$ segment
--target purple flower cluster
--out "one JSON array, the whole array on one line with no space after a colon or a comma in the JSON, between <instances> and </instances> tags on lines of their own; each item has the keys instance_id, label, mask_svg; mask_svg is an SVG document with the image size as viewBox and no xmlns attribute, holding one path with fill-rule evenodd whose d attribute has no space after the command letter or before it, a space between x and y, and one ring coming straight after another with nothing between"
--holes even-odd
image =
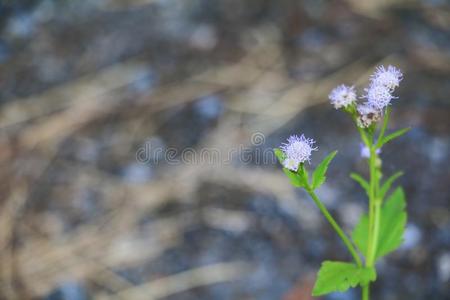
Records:
<instances>
[{"instance_id":1,"label":"purple flower cluster","mask_svg":"<svg viewBox=\"0 0 450 300\"><path fill-rule=\"evenodd\" d=\"M366 94L362 97L367 99L367 104L379 110L383 109L389 105L391 100L395 98L392 94L396 87L398 87L401 80L402 80L403 76L400 70L392 66L388 66L388 69L383 66L379 66L371 77L369 87L365 89Z\"/></svg>"},{"instance_id":2,"label":"purple flower cluster","mask_svg":"<svg viewBox=\"0 0 450 300\"><path fill-rule=\"evenodd\" d=\"M353 86L340 85L333 89L329 95L329 98L332 105L337 109L344 107L346 107L356 102L357 98L356 92Z\"/></svg>"},{"instance_id":3,"label":"purple flower cluster","mask_svg":"<svg viewBox=\"0 0 450 300\"><path fill-rule=\"evenodd\" d=\"M403 77L403 75L400 70L393 66L389 65L387 69L383 66L380 66L376 68L375 72L371 77L371 85L378 86L383 86L387 88L392 92L396 87L398 87Z\"/></svg>"},{"instance_id":4,"label":"purple flower cluster","mask_svg":"<svg viewBox=\"0 0 450 300\"><path fill-rule=\"evenodd\" d=\"M318 148L313 146L315 142L313 139L306 138L303 134L301 136L293 135L288 138L287 143L282 144L280 148L284 153L286 157L283 162L283 166L288 169L295 172L297 171L300 164L306 161L310 162L310 158L312 151L316 151Z\"/></svg>"},{"instance_id":5,"label":"purple flower cluster","mask_svg":"<svg viewBox=\"0 0 450 300\"><path fill-rule=\"evenodd\" d=\"M357 122L358 126L365 128L378 121L381 117L385 108L390 104L391 100L396 98L393 94L396 87L398 87L403 76L400 70L393 66L389 65L386 69L384 66L378 66L370 78L370 83L368 87L364 89L365 93L361 98L366 100L364 103L356 104L356 93L353 87L341 85L332 90L329 96L330 102L337 109L344 107L345 108L355 104L358 115Z\"/></svg>"}]
</instances>

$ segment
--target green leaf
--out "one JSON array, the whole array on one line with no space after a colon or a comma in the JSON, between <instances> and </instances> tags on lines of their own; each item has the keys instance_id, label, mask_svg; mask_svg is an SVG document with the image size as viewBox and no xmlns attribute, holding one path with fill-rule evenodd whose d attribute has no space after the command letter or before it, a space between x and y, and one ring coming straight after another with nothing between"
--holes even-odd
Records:
<instances>
[{"instance_id":1,"label":"green leaf","mask_svg":"<svg viewBox=\"0 0 450 300\"><path fill-rule=\"evenodd\" d=\"M369 194L370 188L369 183L360 175L356 173L351 173L350 176L351 178L360 184L362 188L366 191L367 194Z\"/></svg>"},{"instance_id":2,"label":"green leaf","mask_svg":"<svg viewBox=\"0 0 450 300\"><path fill-rule=\"evenodd\" d=\"M286 157L285 153L280 149L278 148L274 148L273 150L275 155L280 163L280 164L284 164L283 163Z\"/></svg>"},{"instance_id":3,"label":"green leaf","mask_svg":"<svg viewBox=\"0 0 450 300\"><path fill-rule=\"evenodd\" d=\"M395 250L402 244L403 240L404 231L407 219L407 215L405 210L406 206L405 198L403 190L401 188L397 188L388 199L382 208L381 212L380 229L378 247L376 254L376 259L386 255Z\"/></svg>"},{"instance_id":4,"label":"green leaf","mask_svg":"<svg viewBox=\"0 0 450 300\"><path fill-rule=\"evenodd\" d=\"M326 176L325 176L329 165L331 161L335 156L337 153L337 151L333 151L333 152L323 159L321 163L318 165L313 174L312 183L312 188L313 190L319 187L325 182Z\"/></svg>"},{"instance_id":5,"label":"green leaf","mask_svg":"<svg viewBox=\"0 0 450 300\"><path fill-rule=\"evenodd\" d=\"M366 214L362 214L358 223L353 230L352 235L352 239L362 254L366 255L367 251L369 226L369 222L368 215Z\"/></svg>"},{"instance_id":6,"label":"green leaf","mask_svg":"<svg viewBox=\"0 0 450 300\"><path fill-rule=\"evenodd\" d=\"M406 206L403 189L397 188L388 199L381 209L380 216L380 226L378 244L375 259L376 260L383 256L384 256L397 249L401 244L403 240L404 229L406 224L407 216L405 209ZM352 233L352 238L359 250L363 253L367 253L368 235L369 222L367 214L363 214L361 217L359 222L354 229Z\"/></svg>"},{"instance_id":7,"label":"green leaf","mask_svg":"<svg viewBox=\"0 0 450 300\"><path fill-rule=\"evenodd\" d=\"M296 187L303 187L305 186L303 181L299 174L290 170L286 168L283 168L283 171L290 180L291 184Z\"/></svg>"},{"instance_id":8,"label":"green leaf","mask_svg":"<svg viewBox=\"0 0 450 300\"><path fill-rule=\"evenodd\" d=\"M305 186L303 178L296 172L294 172L288 169L283 167L283 171L290 180L291 184L296 187L303 187ZM286 157L285 153L280 149L278 148L274 148L276 149L273 149L275 155L280 163L281 164L283 165L283 163Z\"/></svg>"},{"instance_id":9,"label":"green leaf","mask_svg":"<svg viewBox=\"0 0 450 300\"><path fill-rule=\"evenodd\" d=\"M305 187L309 186L309 175L307 170L304 165L304 163L301 163L298 171L302 185Z\"/></svg>"},{"instance_id":10,"label":"green leaf","mask_svg":"<svg viewBox=\"0 0 450 300\"><path fill-rule=\"evenodd\" d=\"M384 199L385 196L396 179L403 175L403 172L397 172L391 176L385 181L380 189L380 196L379 194L380 199Z\"/></svg>"},{"instance_id":11,"label":"green leaf","mask_svg":"<svg viewBox=\"0 0 450 300\"><path fill-rule=\"evenodd\" d=\"M402 135L408 132L411 128L405 128L394 132L384 137L381 143L378 147L379 148L380 148L385 144L394 139L401 136Z\"/></svg>"},{"instance_id":12,"label":"green leaf","mask_svg":"<svg viewBox=\"0 0 450 300\"><path fill-rule=\"evenodd\" d=\"M316 282L312 294L314 296L319 296L333 292L343 292L351 287L355 287L358 285L366 285L367 283L376 279L376 272L374 268L359 267L351 263L328 261L324 261L318 273Z\"/></svg>"},{"instance_id":13,"label":"green leaf","mask_svg":"<svg viewBox=\"0 0 450 300\"><path fill-rule=\"evenodd\" d=\"M386 112L384 117L383 124L381 128L379 136L377 141L376 148L380 148L382 144L382 141L384 137L385 131L387 128L391 112L391 108L389 106L386 108Z\"/></svg>"}]
</instances>

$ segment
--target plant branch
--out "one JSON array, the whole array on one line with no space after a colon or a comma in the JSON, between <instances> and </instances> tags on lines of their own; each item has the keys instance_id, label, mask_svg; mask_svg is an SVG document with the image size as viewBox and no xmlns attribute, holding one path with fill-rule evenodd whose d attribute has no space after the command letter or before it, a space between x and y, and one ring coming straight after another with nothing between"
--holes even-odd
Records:
<instances>
[{"instance_id":1,"label":"plant branch","mask_svg":"<svg viewBox=\"0 0 450 300\"><path fill-rule=\"evenodd\" d=\"M370 288L369 287L369 283L366 285L362 286L362 300L369 300L369 292Z\"/></svg>"},{"instance_id":2,"label":"plant branch","mask_svg":"<svg viewBox=\"0 0 450 300\"><path fill-rule=\"evenodd\" d=\"M325 217L337 233L344 243L348 249L352 256L358 266L358 267L362 267L362 263L360 258L356 251L356 250L352 243L335 220L331 215L327 209L320 200L317 196L312 189L308 188L306 190L320 210Z\"/></svg>"}]
</instances>

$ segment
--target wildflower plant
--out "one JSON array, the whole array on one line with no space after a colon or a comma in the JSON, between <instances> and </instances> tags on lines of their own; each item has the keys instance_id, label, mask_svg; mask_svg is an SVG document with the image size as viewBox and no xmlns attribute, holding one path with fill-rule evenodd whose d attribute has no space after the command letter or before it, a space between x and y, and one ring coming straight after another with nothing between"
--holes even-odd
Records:
<instances>
[{"instance_id":1,"label":"wildflower plant","mask_svg":"<svg viewBox=\"0 0 450 300\"><path fill-rule=\"evenodd\" d=\"M359 223L354 228L350 238L333 217L316 194L316 190L325 182L328 166L336 155L337 151L331 153L323 159L310 175L307 169L306 162L310 163L310 158L313 152L318 150L313 140L303 135L299 136L293 135L279 148L274 149L275 154L283 167L283 171L289 179L293 186L304 189L309 195L343 242L353 258L353 262L328 261L323 262L317 276L316 282L312 292L313 296L319 296L338 291L343 292L350 288L362 287L362 300L368 300L370 295L369 290L370 283L377 279L376 261L397 249L402 244L407 215L405 210L406 206L404 192L400 186L391 193L391 187L396 179L401 176L403 172L398 172L385 179L382 169L381 150L387 143L407 132L409 128L402 129L386 135L390 116L392 100L397 99L393 94L402 79L402 74L400 70L392 66L385 67L379 66L370 78L369 86L364 90L365 94L358 99L354 87L341 85L332 90L329 96L331 104L337 109L344 111L350 116L358 131L362 141L360 148L362 157L367 160L369 175L368 180L358 173L351 173L350 177L358 183L366 192L368 199L368 212L361 215Z\"/></svg>"}]
</instances>

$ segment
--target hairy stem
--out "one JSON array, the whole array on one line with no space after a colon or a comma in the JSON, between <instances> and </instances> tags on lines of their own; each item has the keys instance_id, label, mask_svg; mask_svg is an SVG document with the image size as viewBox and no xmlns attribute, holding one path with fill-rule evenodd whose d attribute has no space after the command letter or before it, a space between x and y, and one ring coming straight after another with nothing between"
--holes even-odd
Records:
<instances>
[{"instance_id":1,"label":"hairy stem","mask_svg":"<svg viewBox=\"0 0 450 300\"><path fill-rule=\"evenodd\" d=\"M343 231L320 200L317 196L312 189L308 188L307 191L308 193L314 201L322 213L337 233L344 243L348 249L356 263L361 268L362 264L361 260L354 247L350 240Z\"/></svg>"}]
</instances>

